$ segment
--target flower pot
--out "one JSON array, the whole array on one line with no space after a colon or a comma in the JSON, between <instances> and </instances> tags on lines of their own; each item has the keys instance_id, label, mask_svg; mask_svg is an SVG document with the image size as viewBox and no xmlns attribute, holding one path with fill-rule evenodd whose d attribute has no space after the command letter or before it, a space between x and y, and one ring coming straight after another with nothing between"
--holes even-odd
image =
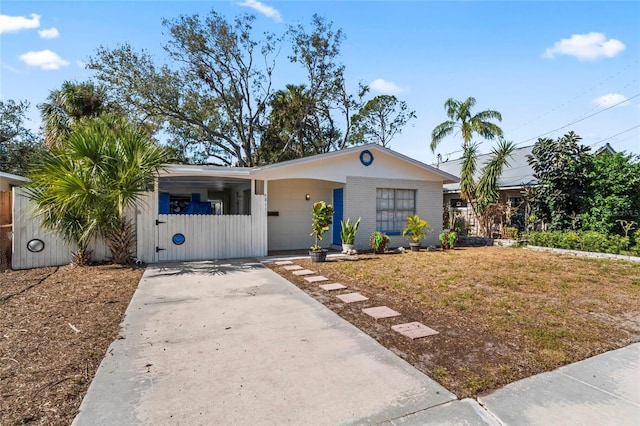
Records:
<instances>
[{"instance_id":1,"label":"flower pot","mask_svg":"<svg viewBox=\"0 0 640 426\"><path fill-rule=\"evenodd\" d=\"M320 249L322 250L314 251L310 250L309 253L312 262L316 263L317 262L324 262L326 259L327 254L328 250L326 249Z\"/></svg>"},{"instance_id":2,"label":"flower pot","mask_svg":"<svg viewBox=\"0 0 640 426\"><path fill-rule=\"evenodd\" d=\"M411 242L410 245L411 251L414 252L419 252L420 250L421 245L418 241L417 243Z\"/></svg>"},{"instance_id":3,"label":"flower pot","mask_svg":"<svg viewBox=\"0 0 640 426\"><path fill-rule=\"evenodd\" d=\"M354 249L354 244L342 244L342 253L347 253Z\"/></svg>"}]
</instances>

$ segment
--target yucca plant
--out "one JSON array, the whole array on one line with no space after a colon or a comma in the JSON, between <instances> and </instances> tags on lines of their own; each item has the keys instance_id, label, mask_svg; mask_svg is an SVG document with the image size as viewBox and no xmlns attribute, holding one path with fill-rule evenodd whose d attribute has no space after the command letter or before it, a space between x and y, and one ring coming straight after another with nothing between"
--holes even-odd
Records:
<instances>
[{"instance_id":1,"label":"yucca plant","mask_svg":"<svg viewBox=\"0 0 640 426\"><path fill-rule=\"evenodd\" d=\"M341 231L340 236L343 244L352 245L354 244L356 235L358 230L361 218L360 218L355 222L351 222L349 217L346 221L344 220L341 221Z\"/></svg>"}]
</instances>

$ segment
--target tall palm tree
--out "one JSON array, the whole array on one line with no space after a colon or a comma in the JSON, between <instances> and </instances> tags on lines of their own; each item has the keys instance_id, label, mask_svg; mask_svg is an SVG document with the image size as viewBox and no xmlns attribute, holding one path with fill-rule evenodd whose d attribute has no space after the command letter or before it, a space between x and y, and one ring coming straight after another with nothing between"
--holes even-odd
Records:
<instances>
[{"instance_id":1,"label":"tall palm tree","mask_svg":"<svg viewBox=\"0 0 640 426\"><path fill-rule=\"evenodd\" d=\"M448 99L444 104L448 120L440 124L432 131L430 149L434 152L439 143L447 136L451 135L454 131L458 130L463 139L463 148L471 142L474 134L477 134L486 139L491 140L497 137L502 137L503 133L500 127L490 120L502 121L502 116L498 111L492 110L487 110L471 115L471 109L476 105L476 99L472 97L468 97L464 102L459 101L452 98Z\"/></svg>"},{"instance_id":2,"label":"tall palm tree","mask_svg":"<svg viewBox=\"0 0 640 426\"><path fill-rule=\"evenodd\" d=\"M435 127L431 135L432 140L430 146L432 153L442 140L457 130L462 136L463 164L461 172L461 196L468 202L474 199L475 189L474 174L476 170L476 162L477 144L471 144L474 134L490 140L503 135L502 129L490 120L503 120L499 111L489 110L482 111L472 115L471 109L477 104L475 98L469 97L463 102L450 98L444 104L448 120Z\"/></svg>"},{"instance_id":3,"label":"tall palm tree","mask_svg":"<svg viewBox=\"0 0 640 426\"><path fill-rule=\"evenodd\" d=\"M124 118L106 114L95 118L90 118L72 126L64 144L52 148L32 173L28 196L36 203L35 213L42 217L44 227L60 233L67 241L77 244L78 249L74 254L74 262L82 264L89 260L88 245L92 237L99 234L105 237L115 263L125 263L130 262L135 241L132 224L125 216L126 208L135 204L143 192L147 191L157 173L169 158L166 150L154 144L146 131L131 124Z\"/></svg>"},{"instance_id":4,"label":"tall palm tree","mask_svg":"<svg viewBox=\"0 0 640 426\"><path fill-rule=\"evenodd\" d=\"M104 86L88 82L78 83L65 80L60 89L52 90L47 98L47 102L38 105L43 123L43 132L45 144L50 147L61 144L67 137L73 124L86 117L96 117L109 109L106 99L106 90Z\"/></svg>"}]
</instances>

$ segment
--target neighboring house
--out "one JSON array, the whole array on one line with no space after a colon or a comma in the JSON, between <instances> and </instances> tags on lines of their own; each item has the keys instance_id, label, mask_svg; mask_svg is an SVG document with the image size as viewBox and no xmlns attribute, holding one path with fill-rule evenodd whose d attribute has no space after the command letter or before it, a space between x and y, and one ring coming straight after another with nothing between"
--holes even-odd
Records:
<instances>
[{"instance_id":1,"label":"neighboring house","mask_svg":"<svg viewBox=\"0 0 640 426\"><path fill-rule=\"evenodd\" d=\"M17 175L0 172L0 269L8 266L11 259L11 242L13 217L12 200L12 188L26 183L29 179Z\"/></svg>"},{"instance_id":2,"label":"neighboring house","mask_svg":"<svg viewBox=\"0 0 640 426\"><path fill-rule=\"evenodd\" d=\"M524 187L534 186L538 183L532 168L528 163L528 157L531 153L534 145L516 148L513 153L508 159L509 166L504 169L502 174L498 180L499 194L499 202L512 209L511 225L524 230L525 222L524 218L525 210L523 191ZM471 210L471 206L467 206L467 202L463 200L460 194L460 186L459 182L444 185L444 196L445 216L448 216L450 229L465 229L477 235L479 229L475 216ZM443 162L433 166L440 170L460 177L463 160L461 158ZM485 164L491 159L492 154L484 154L477 157L475 178L476 183L480 177ZM617 152L607 143L597 150L594 155L600 155L605 153L613 155Z\"/></svg>"},{"instance_id":3,"label":"neighboring house","mask_svg":"<svg viewBox=\"0 0 640 426\"><path fill-rule=\"evenodd\" d=\"M391 235L391 246L407 245L401 234L407 215L416 214L430 223L433 231L425 243L435 245L442 226L442 193L444 184L454 184L459 181L456 176L375 144L369 144L266 166L249 168L185 165L170 165L159 176L154 191L147 193L134 214L137 231L137 255L140 260L150 263L167 261L217 259L240 257L264 256L270 252L307 249L315 242L311 234L311 212L313 203L322 200L334 205L335 211L332 225L321 243L323 247L340 247L340 219L362 219L355 243L356 249L369 249L369 236L377 229ZM50 243L43 241L44 250L37 252L23 250L19 256L14 255L13 268L40 266L38 259L47 262L46 250L61 250ZM35 230L16 237L25 248L31 240L38 238ZM66 260L47 260L58 264L68 263L68 255Z\"/></svg>"},{"instance_id":4,"label":"neighboring house","mask_svg":"<svg viewBox=\"0 0 640 426\"><path fill-rule=\"evenodd\" d=\"M0 172L0 192L11 191L12 188L18 186L23 186L28 180L27 178L20 176L8 173Z\"/></svg>"},{"instance_id":5,"label":"neighboring house","mask_svg":"<svg viewBox=\"0 0 640 426\"><path fill-rule=\"evenodd\" d=\"M500 196L499 202L510 206L514 211L513 221L515 225L524 226L524 209L522 191L524 186L532 186L538 184L533 175L533 170L526 159L531 153L533 145L515 149L512 155L508 160L509 166L505 168L498 182ZM460 186L458 182L444 185L444 198L445 214L448 214L450 228L460 230L465 229L469 232L477 235L479 224L476 223L476 218L467 202L463 200L460 194ZM436 167L440 170L460 177L463 160L461 158L440 163ZM490 160L493 154L484 154L477 157L475 178L476 183L480 177L485 164Z\"/></svg>"}]
</instances>

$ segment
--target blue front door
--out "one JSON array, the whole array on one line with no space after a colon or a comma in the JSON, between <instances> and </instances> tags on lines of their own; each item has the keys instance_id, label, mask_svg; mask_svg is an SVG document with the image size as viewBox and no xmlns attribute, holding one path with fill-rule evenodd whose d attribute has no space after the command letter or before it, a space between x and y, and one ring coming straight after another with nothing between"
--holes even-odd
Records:
<instances>
[{"instance_id":1,"label":"blue front door","mask_svg":"<svg viewBox=\"0 0 640 426\"><path fill-rule=\"evenodd\" d=\"M343 189L342 188L338 189L333 189L333 205L334 209L333 222L333 244L337 245L341 245L342 241L340 237L341 229L341 222L343 219Z\"/></svg>"}]
</instances>

